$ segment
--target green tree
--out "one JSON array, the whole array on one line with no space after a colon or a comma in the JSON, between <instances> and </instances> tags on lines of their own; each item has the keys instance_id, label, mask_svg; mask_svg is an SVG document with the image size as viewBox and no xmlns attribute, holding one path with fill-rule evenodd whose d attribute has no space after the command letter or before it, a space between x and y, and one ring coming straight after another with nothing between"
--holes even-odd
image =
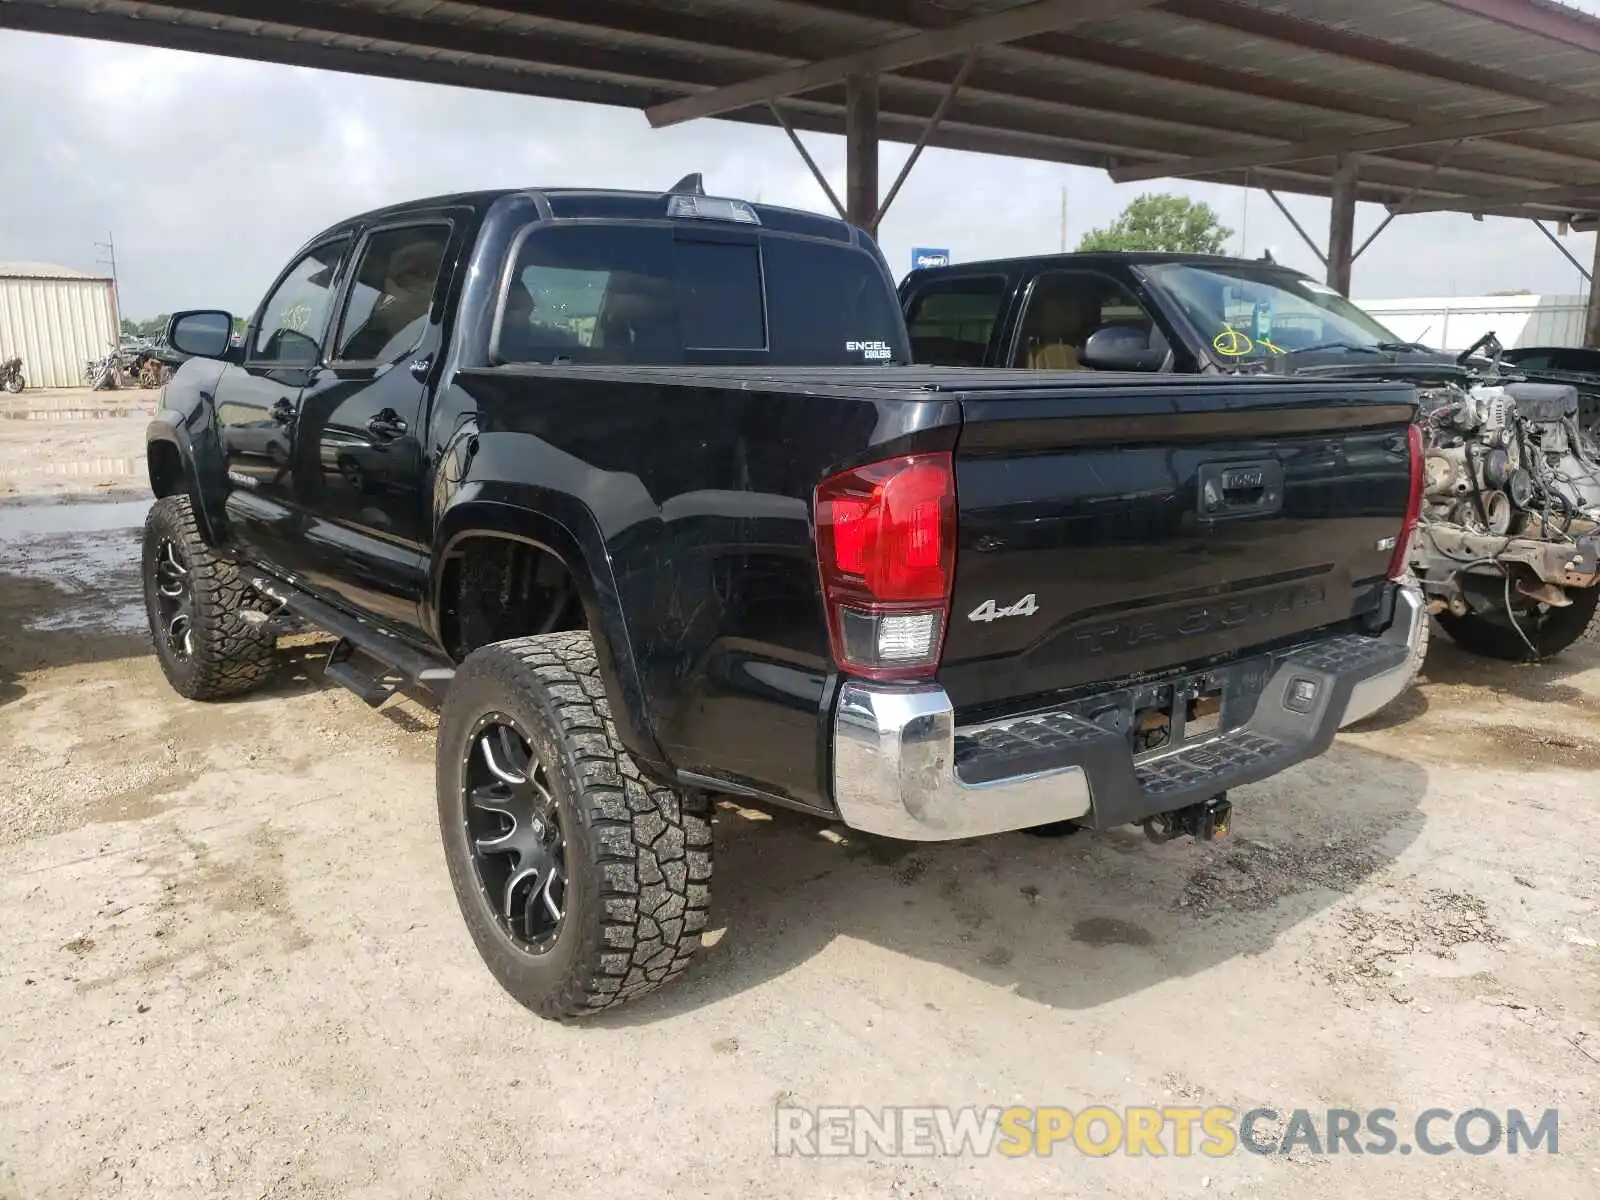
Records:
<instances>
[{"instance_id":1,"label":"green tree","mask_svg":"<svg viewBox=\"0 0 1600 1200\"><path fill-rule=\"evenodd\" d=\"M1162 193L1145 193L1133 200L1108 227L1088 231L1079 244L1079 251L1164 251L1221 254L1233 231L1222 225L1219 214L1206 203L1194 201L1182 196Z\"/></svg>"}]
</instances>

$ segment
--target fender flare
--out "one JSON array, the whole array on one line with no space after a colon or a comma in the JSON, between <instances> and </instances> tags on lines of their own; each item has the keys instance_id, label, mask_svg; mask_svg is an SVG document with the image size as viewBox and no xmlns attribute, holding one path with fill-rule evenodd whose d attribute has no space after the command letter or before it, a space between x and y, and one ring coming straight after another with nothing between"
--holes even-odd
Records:
<instances>
[{"instance_id":1,"label":"fender flare","mask_svg":"<svg viewBox=\"0 0 1600 1200\"><path fill-rule=\"evenodd\" d=\"M226 526L221 513L220 496L214 484L206 480L197 461L188 423L183 414L174 410L162 408L155 412L146 430L146 457L148 470L153 447L159 444L170 446L179 456L183 486L190 498L201 535L208 544L214 547L220 546ZM154 470L149 470L150 482L153 493L157 486Z\"/></svg>"},{"instance_id":2,"label":"fender flare","mask_svg":"<svg viewBox=\"0 0 1600 1200\"><path fill-rule=\"evenodd\" d=\"M423 622L437 643L443 645L441 599L445 564L457 544L471 537L491 536L521 542L556 558L576 582L619 736L633 757L668 780L675 774L655 735L642 682L597 520L588 510L569 498L565 522L547 513L535 494L543 489L498 486L493 496L485 496L481 484L465 487L437 519Z\"/></svg>"}]
</instances>

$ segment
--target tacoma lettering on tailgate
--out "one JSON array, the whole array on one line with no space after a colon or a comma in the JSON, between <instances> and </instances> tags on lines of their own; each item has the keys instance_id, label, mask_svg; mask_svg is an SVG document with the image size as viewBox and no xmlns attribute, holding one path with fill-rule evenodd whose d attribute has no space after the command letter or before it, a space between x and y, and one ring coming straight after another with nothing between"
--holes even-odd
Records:
<instances>
[{"instance_id":1,"label":"tacoma lettering on tailgate","mask_svg":"<svg viewBox=\"0 0 1600 1200\"><path fill-rule=\"evenodd\" d=\"M1190 638L1264 619L1322 605L1327 599L1325 583L1317 581L1290 585L1241 597L1219 599L1187 606L1181 606L1136 619L1117 619L1105 624L1077 631L1074 636L1079 646L1089 655L1096 656Z\"/></svg>"}]
</instances>

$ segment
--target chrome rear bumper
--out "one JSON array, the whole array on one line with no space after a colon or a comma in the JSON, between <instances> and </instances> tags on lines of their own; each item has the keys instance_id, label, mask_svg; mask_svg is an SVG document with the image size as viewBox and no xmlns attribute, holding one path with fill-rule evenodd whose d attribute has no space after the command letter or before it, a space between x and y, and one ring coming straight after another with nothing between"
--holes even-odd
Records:
<instances>
[{"instance_id":1,"label":"chrome rear bumper","mask_svg":"<svg viewBox=\"0 0 1600 1200\"><path fill-rule=\"evenodd\" d=\"M1411 680L1410 657L1427 616L1419 594L1401 589L1391 627L1380 637L1343 635L1296 648L1255 664L1260 681L1249 714L1213 737L1180 743L1136 762L1125 734L1083 718L1084 703L979 726L957 727L951 699L937 684L896 686L849 682L841 689L833 727L833 795L844 823L860 831L905 840L949 840L981 836L1074 819L1101 828L1138 821L1264 778L1327 749L1338 729L1373 713L1396 697ZM1290 689L1310 683L1313 701L1290 703Z\"/></svg>"}]
</instances>

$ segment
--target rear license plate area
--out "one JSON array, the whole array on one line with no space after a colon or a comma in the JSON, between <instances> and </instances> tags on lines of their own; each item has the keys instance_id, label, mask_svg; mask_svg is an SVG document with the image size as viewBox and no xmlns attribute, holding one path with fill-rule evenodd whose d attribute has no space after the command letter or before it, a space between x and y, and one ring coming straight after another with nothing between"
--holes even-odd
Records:
<instances>
[{"instance_id":1,"label":"rear license plate area","mask_svg":"<svg viewBox=\"0 0 1600 1200\"><path fill-rule=\"evenodd\" d=\"M1133 753L1136 761L1210 739L1224 732L1223 715L1229 680L1226 673L1186 676L1169 683L1143 689L1135 696L1132 726Z\"/></svg>"}]
</instances>

